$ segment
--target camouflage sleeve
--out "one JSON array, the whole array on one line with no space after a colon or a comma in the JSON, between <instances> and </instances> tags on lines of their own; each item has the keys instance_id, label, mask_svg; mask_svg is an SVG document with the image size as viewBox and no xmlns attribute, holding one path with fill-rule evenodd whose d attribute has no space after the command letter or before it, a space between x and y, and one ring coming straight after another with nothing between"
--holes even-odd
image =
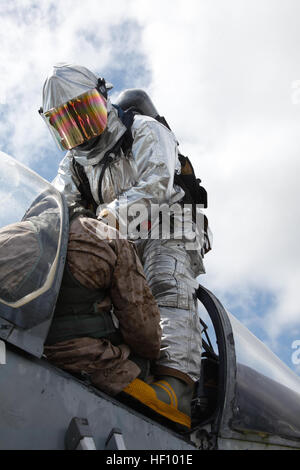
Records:
<instances>
[{"instance_id":1,"label":"camouflage sleeve","mask_svg":"<svg viewBox=\"0 0 300 470\"><path fill-rule=\"evenodd\" d=\"M114 307L115 313L120 323L120 327L124 340L131 348L133 352L143 357L150 359L155 359L159 357L160 351L161 330L160 325L160 313L155 300L147 283L141 263L136 253L134 245L126 240L116 239L117 256L117 260L112 278L111 291L111 297Z\"/></svg>"}]
</instances>

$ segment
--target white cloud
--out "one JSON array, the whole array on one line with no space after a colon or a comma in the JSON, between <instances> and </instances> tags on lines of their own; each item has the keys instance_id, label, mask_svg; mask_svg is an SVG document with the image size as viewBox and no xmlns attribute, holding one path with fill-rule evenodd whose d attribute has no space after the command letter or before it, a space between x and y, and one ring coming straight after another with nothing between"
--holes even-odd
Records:
<instances>
[{"instance_id":1,"label":"white cloud","mask_svg":"<svg viewBox=\"0 0 300 470\"><path fill-rule=\"evenodd\" d=\"M0 59L0 102L7 101L6 120L0 119L2 144L9 140L11 152L18 158L28 162L42 159L50 145L49 135L37 112L41 102L41 87L50 66L60 60L75 61L96 70L123 71L134 86L146 86L157 108L168 120L181 143L182 152L189 154L199 175L209 192L209 217L215 240L214 249L206 258L207 275L202 281L225 298L231 293L233 306L253 306L253 296L258 289L274 295L275 303L262 320L249 308L253 323L263 327L272 340L277 339L281 328L290 329L299 325L298 287L300 279L299 254L300 233L298 199L300 105L296 99L299 95L295 85L300 79L300 63L298 59L300 4L295 0L280 1L276 0L170 0L84 1L73 0L36 2L14 0L0 6L1 55ZM151 73L151 83L144 74L147 68Z\"/></svg>"},{"instance_id":2,"label":"white cloud","mask_svg":"<svg viewBox=\"0 0 300 470\"><path fill-rule=\"evenodd\" d=\"M9 151L17 158L26 162L38 161L44 153L44 148L50 144L48 132L37 111L41 105L41 91L43 83L53 64L62 61L80 63L100 73L119 60L119 66L125 63L118 59L133 50L132 36L135 32L135 25L131 24L132 30L127 32L127 36L121 45L114 29L118 29L127 18L125 2L119 0L105 1L87 0L83 3L77 0L66 0L58 3L52 0L37 2L33 0L13 0L0 6L0 39L1 43L0 60L0 74L1 78L0 101L6 103L4 110L5 114L0 131L1 145L7 145ZM126 46L126 54L123 53ZM138 46L134 49L138 52Z\"/></svg>"}]
</instances>

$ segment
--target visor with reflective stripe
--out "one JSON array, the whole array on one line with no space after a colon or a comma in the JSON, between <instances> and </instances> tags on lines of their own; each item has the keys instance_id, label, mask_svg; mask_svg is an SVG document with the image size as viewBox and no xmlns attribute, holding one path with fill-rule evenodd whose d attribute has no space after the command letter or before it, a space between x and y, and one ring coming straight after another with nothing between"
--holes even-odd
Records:
<instances>
[{"instance_id":1,"label":"visor with reflective stripe","mask_svg":"<svg viewBox=\"0 0 300 470\"><path fill-rule=\"evenodd\" d=\"M41 110L39 111L50 130L52 135L59 146L60 150L69 150L90 140L102 134L107 125L107 105L106 100L96 88L84 93L59 106L46 111L45 113Z\"/></svg>"}]
</instances>

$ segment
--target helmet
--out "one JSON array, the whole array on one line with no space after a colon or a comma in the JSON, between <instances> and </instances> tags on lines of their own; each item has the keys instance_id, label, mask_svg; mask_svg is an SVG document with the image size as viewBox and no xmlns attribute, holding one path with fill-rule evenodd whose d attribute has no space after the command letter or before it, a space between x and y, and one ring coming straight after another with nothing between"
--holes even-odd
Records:
<instances>
[{"instance_id":1,"label":"helmet","mask_svg":"<svg viewBox=\"0 0 300 470\"><path fill-rule=\"evenodd\" d=\"M43 107L38 111L46 123L55 141L61 150L69 150L78 146L86 143L102 134L106 128L107 124L107 90L111 89L112 85L106 82L103 78L99 78L86 68L82 66L63 64L54 65L53 73L46 80L43 89Z\"/></svg>"}]
</instances>

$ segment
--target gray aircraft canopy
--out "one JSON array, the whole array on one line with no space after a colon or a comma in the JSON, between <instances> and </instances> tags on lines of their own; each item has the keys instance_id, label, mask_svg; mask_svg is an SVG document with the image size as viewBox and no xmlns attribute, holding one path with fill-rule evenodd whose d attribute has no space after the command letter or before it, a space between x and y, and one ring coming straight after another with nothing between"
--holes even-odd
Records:
<instances>
[{"instance_id":1,"label":"gray aircraft canopy","mask_svg":"<svg viewBox=\"0 0 300 470\"><path fill-rule=\"evenodd\" d=\"M43 351L43 346L50 324L60 286L66 252L68 233L68 219L66 205L62 196L56 189L45 180L3 152L0 152L0 194L1 198L0 227L0 337L30 353L40 357Z\"/></svg>"}]
</instances>

